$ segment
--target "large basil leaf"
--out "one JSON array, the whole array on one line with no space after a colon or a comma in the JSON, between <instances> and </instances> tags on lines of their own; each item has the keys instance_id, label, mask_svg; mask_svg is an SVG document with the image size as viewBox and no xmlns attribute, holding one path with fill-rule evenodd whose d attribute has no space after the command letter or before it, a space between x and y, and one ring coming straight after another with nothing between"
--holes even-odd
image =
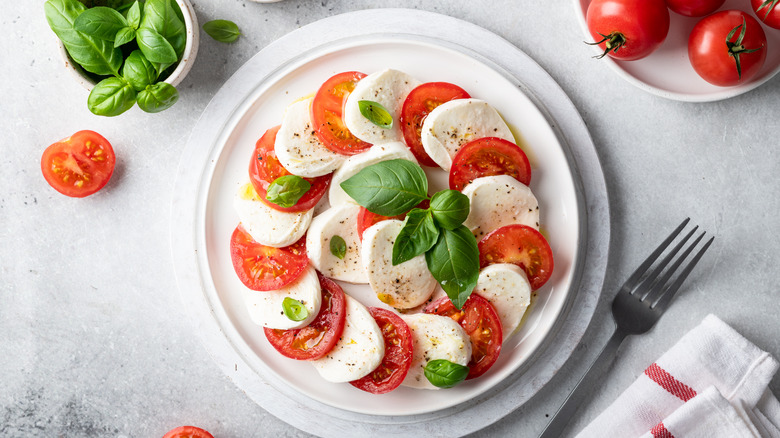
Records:
<instances>
[{"instance_id":1,"label":"large basil leaf","mask_svg":"<svg viewBox=\"0 0 780 438\"><path fill-rule=\"evenodd\" d=\"M151 29L164 37L172 46L178 58L183 54L186 43L186 28L184 22L180 17L181 11L177 15L178 5L171 0L145 0L144 7L140 27Z\"/></svg>"},{"instance_id":2,"label":"large basil leaf","mask_svg":"<svg viewBox=\"0 0 780 438\"><path fill-rule=\"evenodd\" d=\"M123 28L127 27L128 23L124 16L115 10L107 7L97 7L87 10L80 14L74 22L74 28L78 31L89 36L113 42L118 32Z\"/></svg>"},{"instance_id":3,"label":"large basil leaf","mask_svg":"<svg viewBox=\"0 0 780 438\"><path fill-rule=\"evenodd\" d=\"M97 84L90 93L88 99L88 107L91 112L97 115L106 116L116 116L130 109L135 104L136 93L132 86L124 79L115 77L111 77L105 79Z\"/></svg>"},{"instance_id":4,"label":"large basil leaf","mask_svg":"<svg viewBox=\"0 0 780 438\"><path fill-rule=\"evenodd\" d=\"M157 78L157 72L152 63L145 58L140 50L135 50L126 59L122 69L122 75L133 87L136 91L140 91L144 89L148 86L156 82Z\"/></svg>"},{"instance_id":5,"label":"large basil leaf","mask_svg":"<svg viewBox=\"0 0 780 438\"><path fill-rule=\"evenodd\" d=\"M149 86L145 89L139 92L137 99L139 107L145 112L154 113L162 111L171 107L177 102L179 95L175 87L165 82L160 82Z\"/></svg>"},{"instance_id":6,"label":"large basil leaf","mask_svg":"<svg viewBox=\"0 0 780 438\"><path fill-rule=\"evenodd\" d=\"M445 359L435 359L428 362L424 368L424 374L430 383L439 388L449 388L453 387L467 378L469 371L469 367L457 364Z\"/></svg>"},{"instance_id":7,"label":"large basil leaf","mask_svg":"<svg viewBox=\"0 0 780 438\"><path fill-rule=\"evenodd\" d=\"M443 190L433 195L430 204L430 209L437 224L442 227L451 230L459 226L465 221L469 214L470 210L470 205L469 198L461 192L454 190Z\"/></svg>"},{"instance_id":8,"label":"large basil leaf","mask_svg":"<svg viewBox=\"0 0 780 438\"><path fill-rule=\"evenodd\" d=\"M426 254L426 261L429 270L445 291L452 302L460 310L476 285L479 274L479 254L476 239L468 228L462 225L452 230L442 229L435 245Z\"/></svg>"},{"instance_id":9,"label":"large basil leaf","mask_svg":"<svg viewBox=\"0 0 780 438\"><path fill-rule=\"evenodd\" d=\"M176 52L169 42L160 34L154 30L149 28L141 27L136 32L138 45L143 54L150 62L157 63L172 63L176 62L177 58Z\"/></svg>"},{"instance_id":10,"label":"large basil leaf","mask_svg":"<svg viewBox=\"0 0 780 438\"><path fill-rule=\"evenodd\" d=\"M419 165L403 159L395 159L374 164L363 169L355 175L340 184L341 188L359 204L374 213L385 216L395 216L406 212L427 198L428 185L426 175Z\"/></svg>"},{"instance_id":11,"label":"large basil leaf","mask_svg":"<svg viewBox=\"0 0 780 438\"><path fill-rule=\"evenodd\" d=\"M430 211L415 208L408 213L403 226L394 243L392 254L392 262L393 266L400 264L426 252L436 243L439 235L439 230L436 226Z\"/></svg>"}]
</instances>

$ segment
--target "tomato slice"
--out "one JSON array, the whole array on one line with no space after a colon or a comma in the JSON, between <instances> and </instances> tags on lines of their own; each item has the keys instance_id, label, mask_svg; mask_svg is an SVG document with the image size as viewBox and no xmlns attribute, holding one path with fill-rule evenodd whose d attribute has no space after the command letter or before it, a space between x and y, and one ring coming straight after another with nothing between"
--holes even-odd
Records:
<instances>
[{"instance_id":1,"label":"tomato slice","mask_svg":"<svg viewBox=\"0 0 780 438\"><path fill-rule=\"evenodd\" d=\"M362 72L350 71L337 74L325 81L318 90L312 102L311 109L312 122L317 136L324 146L335 152L346 155L354 155L365 151L373 145L355 137L346 126L342 118L344 104L348 96L354 89L358 81L367 75Z\"/></svg>"},{"instance_id":2,"label":"tomato slice","mask_svg":"<svg viewBox=\"0 0 780 438\"><path fill-rule=\"evenodd\" d=\"M425 306L423 310L426 313L450 317L461 325L469 336L472 344L472 358L468 365L469 371L467 379L471 379L481 376L495 363L499 356L503 340L503 334L500 319L494 307L484 298L472 292L461 310L457 309L448 297L443 297Z\"/></svg>"},{"instance_id":3,"label":"tomato slice","mask_svg":"<svg viewBox=\"0 0 780 438\"><path fill-rule=\"evenodd\" d=\"M283 330L264 328L265 335L274 348L286 357L298 360L315 360L324 356L336 345L344 328L346 313L346 299L342 288L332 280L319 274L319 279L322 292L322 301L320 310L317 316L308 326L298 329Z\"/></svg>"},{"instance_id":4,"label":"tomato slice","mask_svg":"<svg viewBox=\"0 0 780 438\"><path fill-rule=\"evenodd\" d=\"M298 279L304 272L308 265L308 258L305 245L305 236L292 245L282 248L276 248L263 245L257 242L239 224L233 232L230 243L230 251L232 263L239 278L247 288L258 291L269 291L278 290Z\"/></svg>"},{"instance_id":5,"label":"tomato slice","mask_svg":"<svg viewBox=\"0 0 780 438\"><path fill-rule=\"evenodd\" d=\"M464 145L454 157L449 176L449 185L451 189L460 191L476 178L495 175L509 175L526 185L530 185L532 168L527 157L520 147L513 143L503 139L490 137L474 140Z\"/></svg>"},{"instance_id":6,"label":"tomato slice","mask_svg":"<svg viewBox=\"0 0 780 438\"><path fill-rule=\"evenodd\" d=\"M280 125L266 131L256 144L255 150L249 165L249 174L250 180L261 201L275 210L286 212L297 212L309 210L315 206L324 195L330 183L332 174L325 175L314 178L303 178L311 184L311 188L291 207L285 208L266 200L268 186L278 178L291 174L279 161L274 150L274 144Z\"/></svg>"},{"instance_id":7,"label":"tomato slice","mask_svg":"<svg viewBox=\"0 0 780 438\"><path fill-rule=\"evenodd\" d=\"M72 197L86 197L100 190L109 180L113 173L115 165L115 155L111 144L101 135L93 131L83 130L76 133L47 147L41 157L41 169L44 177L51 187L64 195Z\"/></svg>"},{"instance_id":8,"label":"tomato slice","mask_svg":"<svg viewBox=\"0 0 780 438\"><path fill-rule=\"evenodd\" d=\"M373 225L381 221L393 219L404 220L406 216L406 213L391 217L383 216L369 211L363 207L360 208L357 220L357 227L359 238L362 241L364 231ZM414 208L427 209L430 207L430 200L424 200Z\"/></svg>"},{"instance_id":9,"label":"tomato slice","mask_svg":"<svg viewBox=\"0 0 780 438\"><path fill-rule=\"evenodd\" d=\"M205 430L194 426L182 426L173 429L166 433L162 438L214 438L212 434Z\"/></svg>"},{"instance_id":10,"label":"tomato slice","mask_svg":"<svg viewBox=\"0 0 780 438\"><path fill-rule=\"evenodd\" d=\"M385 355L379 366L370 374L358 380L350 382L354 387L373 394L384 394L397 388L405 378L410 368L413 356L412 334L408 326L395 312L380 308L370 307L369 311L376 321L382 331L385 347Z\"/></svg>"},{"instance_id":11,"label":"tomato slice","mask_svg":"<svg viewBox=\"0 0 780 438\"><path fill-rule=\"evenodd\" d=\"M456 99L470 98L469 94L464 90L456 85L445 82L430 82L421 85L412 90L405 100L399 117L399 121L406 144L420 164L432 167L439 167L428 155L424 150L421 139L422 126L425 119L430 112L443 103Z\"/></svg>"},{"instance_id":12,"label":"tomato slice","mask_svg":"<svg viewBox=\"0 0 780 438\"><path fill-rule=\"evenodd\" d=\"M478 244L480 256L480 268L497 263L509 263L516 264L524 270L528 277L532 290L538 289L544 285L552 275L554 264L552 251L545 237L537 230L529 226L518 224L512 224L497 229L484 236Z\"/></svg>"}]
</instances>

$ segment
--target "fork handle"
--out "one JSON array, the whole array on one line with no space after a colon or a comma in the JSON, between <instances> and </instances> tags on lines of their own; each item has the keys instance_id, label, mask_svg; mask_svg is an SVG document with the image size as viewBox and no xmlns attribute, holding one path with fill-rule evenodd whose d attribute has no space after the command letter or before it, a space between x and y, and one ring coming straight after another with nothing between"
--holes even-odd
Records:
<instances>
[{"instance_id":1,"label":"fork handle","mask_svg":"<svg viewBox=\"0 0 780 438\"><path fill-rule=\"evenodd\" d=\"M609 340L597 358L593 362L588 370L571 392L563 404L553 417L539 438L557 438L561 437L570 420L584 401L593 395L592 389L599 382L601 377L611 364L615 356L620 345L627 335L621 330L616 328Z\"/></svg>"}]
</instances>

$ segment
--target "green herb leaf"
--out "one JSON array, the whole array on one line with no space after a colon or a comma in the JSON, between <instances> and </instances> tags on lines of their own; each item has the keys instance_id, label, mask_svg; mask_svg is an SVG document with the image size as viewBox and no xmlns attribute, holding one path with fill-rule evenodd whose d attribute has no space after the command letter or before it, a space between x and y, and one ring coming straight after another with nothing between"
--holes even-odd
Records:
<instances>
[{"instance_id":1,"label":"green herb leaf","mask_svg":"<svg viewBox=\"0 0 780 438\"><path fill-rule=\"evenodd\" d=\"M157 78L157 73L152 63L145 58L140 50L134 50L127 58L122 68L121 76L131 84L136 91L144 90L148 86L156 82Z\"/></svg>"},{"instance_id":2,"label":"green herb leaf","mask_svg":"<svg viewBox=\"0 0 780 438\"><path fill-rule=\"evenodd\" d=\"M141 27L136 31L138 45L145 57L150 61L156 63L173 63L177 61L177 55L171 44L160 34L154 30L149 28Z\"/></svg>"},{"instance_id":3,"label":"green herb leaf","mask_svg":"<svg viewBox=\"0 0 780 438\"><path fill-rule=\"evenodd\" d=\"M88 108L94 114L102 116L116 116L130 109L135 103L136 93L132 86L124 79L116 77L109 77L98 83L91 91L88 98Z\"/></svg>"},{"instance_id":4,"label":"green herb leaf","mask_svg":"<svg viewBox=\"0 0 780 438\"><path fill-rule=\"evenodd\" d=\"M389 111L380 104L379 103L367 100L360 100L358 103L359 110L362 115L372 123L384 129L390 129L393 125L393 119Z\"/></svg>"},{"instance_id":5,"label":"green herb leaf","mask_svg":"<svg viewBox=\"0 0 780 438\"><path fill-rule=\"evenodd\" d=\"M452 230L442 229L435 245L426 254L426 261L429 270L442 287L454 305L460 310L476 285L479 274L479 254L476 239L468 228L462 225Z\"/></svg>"},{"instance_id":6,"label":"green herb leaf","mask_svg":"<svg viewBox=\"0 0 780 438\"><path fill-rule=\"evenodd\" d=\"M284 208L288 208L294 206L300 199L311 188L311 184L300 176L290 175L285 175L274 180L268 187L266 199L271 202Z\"/></svg>"},{"instance_id":7,"label":"green herb leaf","mask_svg":"<svg viewBox=\"0 0 780 438\"><path fill-rule=\"evenodd\" d=\"M416 208L410 211L407 215L403 227L396 238L393 248L392 257L392 262L393 266L400 264L426 252L436 243L439 235L439 230L436 226L430 211Z\"/></svg>"},{"instance_id":8,"label":"green herb leaf","mask_svg":"<svg viewBox=\"0 0 780 438\"><path fill-rule=\"evenodd\" d=\"M129 8L126 15L126 19L128 23L128 26L134 30L138 29L140 25L141 15L140 5L138 1L135 1Z\"/></svg>"},{"instance_id":9,"label":"green herb leaf","mask_svg":"<svg viewBox=\"0 0 780 438\"><path fill-rule=\"evenodd\" d=\"M153 30L165 38L173 48L176 54L177 58L169 62L174 63L178 58L182 56L186 43L186 28L181 18L181 11L175 1L171 0L146 0L144 3L141 24L139 28L145 28ZM147 56L150 61L157 62L152 59ZM160 71L164 70L164 67L157 70Z\"/></svg>"},{"instance_id":10,"label":"green herb leaf","mask_svg":"<svg viewBox=\"0 0 780 438\"><path fill-rule=\"evenodd\" d=\"M374 213L385 216L395 216L406 212L427 198L428 185L426 175L419 165L403 159L397 159L380 162L367 167L340 184L341 188L360 205Z\"/></svg>"},{"instance_id":11,"label":"green herb leaf","mask_svg":"<svg viewBox=\"0 0 780 438\"><path fill-rule=\"evenodd\" d=\"M219 19L206 22L203 26L204 31L215 40L219 42L228 43L236 41L241 34L240 30L234 22L227 20Z\"/></svg>"},{"instance_id":12,"label":"green herb leaf","mask_svg":"<svg viewBox=\"0 0 780 438\"><path fill-rule=\"evenodd\" d=\"M150 113L155 113L160 112L169 108L177 102L179 95L177 89L169 83L163 82L159 82L148 86L143 90L138 93L137 100L139 107L144 111Z\"/></svg>"},{"instance_id":13,"label":"green herb leaf","mask_svg":"<svg viewBox=\"0 0 780 438\"><path fill-rule=\"evenodd\" d=\"M470 212L469 198L461 192L454 190L445 190L435 193L431 200L430 207L433 217L439 226L448 230L452 230L463 224Z\"/></svg>"},{"instance_id":14,"label":"green herb leaf","mask_svg":"<svg viewBox=\"0 0 780 438\"><path fill-rule=\"evenodd\" d=\"M343 260L346 254L347 249L345 240L339 235L334 235L331 239L330 244L330 248L331 254L338 258Z\"/></svg>"},{"instance_id":15,"label":"green herb leaf","mask_svg":"<svg viewBox=\"0 0 780 438\"><path fill-rule=\"evenodd\" d=\"M114 39L114 47L119 47L123 45L133 41L136 37L136 31L131 27L124 27L118 31Z\"/></svg>"},{"instance_id":16,"label":"green herb leaf","mask_svg":"<svg viewBox=\"0 0 780 438\"><path fill-rule=\"evenodd\" d=\"M435 359L428 362L424 368L424 374L430 383L439 388L450 388L455 386L467 378L469 371L469 367L451 362L445 359Z\"/></svg>"},{"instance_id":17,"label":"green herb leaf","mask_svg":"<svg viewBox=\"0 0 780 438\"><path fill-rule=\"evenodd\" d=\"M74 22L74 28L85 35L113 42L116 35L119 30L128 26L128 22L122 14L113 9L106 7L97 7L88 9L79 15Z\"/></svg>"},{"instance_id":18,"label":"green herb leaf","mask_svg":"<svg viewBox=\"0 0 780 438\"><path fill-rule=\"evenodd\" d=\"M293 321L302 321L306 319L309 314L308 310L301 302L290 297L285 297L282 303L283 311L287 318Z\"/></svg>"}]
</instances>

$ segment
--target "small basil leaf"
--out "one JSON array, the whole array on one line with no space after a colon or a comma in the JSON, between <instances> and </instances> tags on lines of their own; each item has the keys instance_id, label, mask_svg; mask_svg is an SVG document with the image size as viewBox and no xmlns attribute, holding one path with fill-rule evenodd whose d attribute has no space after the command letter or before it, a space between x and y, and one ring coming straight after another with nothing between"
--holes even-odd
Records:
<instances>
[{"instance_id":1,"label":"small basil leaf","mask_svg":"<svg viewBox=\"0 0 780 438\"><path fill-rule=\"evenodd\" d=\"M461 225L465 221L469 214L470 208L469 198L461 192L454 190L443 190L433 195L430 204L430 209L437 224L441 227L450 230L454 229Z\"/></svg>"},{"instance_id":2,"label":"small basil leaf","mask_svg":"<svg viewBox=\"0 0 780 438\"><path fill-rule=\"evenodd\" d=\"M135 30L139 28L140 24L141 16L140 5L138 1L135 1L129 8L126 15L126 19L128 23L128 26Z\"/></svg>"},{"instance_id":3,"label":"small basil leaf","mask_svg":"<svg viewBox=\"0 0 780 438\"><path fill-rule=\"evenodd\" d=\"M144 111L150 113L155 113L160 112L169 108L177 102L179 95L175 87L168 83L164 82L160 82L148 86L143 90L138 93L137 99L139 107Z\"/></svg>"},{"instance_id":4,"label":"small basil leaf","mask_svg":"<svg viewBox=\"0 0 780 438\"><path fill-rule=\"evenodd\" d=\"M301 197L309 191L311 184L300 176L290 175L285 175L274 180L268 187L266 199L271 202L284 208L288 208L293 206L299 201Z\"/></svg>"},{"instance_id":5,"label":"small basil leaf","mask_svg":"<svg viewBox=\"0 0 780 438\"><path fill-rule=\"evenodd\" d=\"M130 109L135 103L136 93L132 86L125 79L114 77L109 77L98 83L91 91L88 97L88 108L94 114L102 116L116 116Z\"/></svg>"},{"instance_id":6,"label":"small basil leaf","mask_svg":"<svg viewBox=\"0 0 780 438\"><path fill-rule=\"evenodd\" d=\"M358 107L361 114L372 123L384 129L390 129L393 125L393 119L389 111L380 104L379 103L367 100L360 100L358 103Z\"/></svg>"},{"instance_id":7,"label":"small basil leaf","mask_svg":"<svg viewBox=\"0 0 780 438\"><path fill-rule=\"evenodd\" d=\"M424 374L430 383L439 388L450 388L455 386L467 378L469 371L469 367L457 364L445 359L435 359L428 362L424 368Z\"/></svg>"},{"instance_id":8,"label":"small basil leaf","mask_svg":"<svg viewBox=\"0 0 780 438\"><path fill-rule=\"evenodd\" d=\"M130 42L134 40L136 36L135 30L131 27L124 27L118 31L114 39L114 47L119 47Z\"/></svg>"},{"instance_id":9,"label":"small basil leaf","mask_svg":"<svg viewBox=\"0 0 780 438\"><path fill-rule=\"evenodd\" d=\"M113 42L116 35L119 30L128 26L127 21L123 15L112 8L104 7L94 7L85 11L75 19L74 26L77 31L89 36Z\"/></svg>"},{"instance_id":10,"label":"small basil leaf","mask_svg":"<svg viewBox=\"0 0 780 438\"><path fill-rule=\"evenodd\" d=\"M476 285L479 274L479 252L475 237L467 227L462 225L452 230L442 229L435 245L426 254L426 260L429 271L442 287L452 302L460 310Z\"/></svg>"},{"instance_id":11,"label":"small basil leaf","mask_svg":"<svg viewBox=\"0 0 780 438\"><path fill-rule=\"evenodd\" d=\"M427 198L428 185L426 175L419 165L403 159L397 159L380 162L367 167L340 184L341 188L360 205L374 213L385 216L395 216L406 212Z\"/></svg>"},{"instance_id":12,"label":"small basil leaf","mask_svg":"<svg viewBox=\"0 0 780 438\"><path fill-rule=\"evenodd\" d=\"M397 237L393 246L392 261L393 266L400 264L426 252L436 243L439 235L439 230L436 226L430 211L415 208L408 213L403 226Z\"/></svg>"},{"instance_id":13,"label":"small basil leaf","mask_svg":"<svg viewBox=\"0 0 780 438\"><path fill-rule=\"evenodd\" d=\"M145 0L143 7L143 11L140 28L145 28L153 30L164 37L171 44L178 58L182 55L186 44L186 28L181 17L181 11L175 1L171 0ZM177 60L173 60L168 62L173 64ZM149 58L153 62L158 62L153 60ZM162 64L166 61L160 61Z\"/></svg>"},{"instance_id":14,"label":"small basil leaf","mask_svg":"<svg viewBox=\"0 0 780 438\"><path fill-rule=\"evenodd\" d=\"M290 297L285 297L282 303L283 311L286 317L293 321L302 321L306 319L309 315L308 309L299 301L294 299Z\"/></svg>"},{"instance_id":15,"label":"small basil leaf","mask_svg":"<svg viewBox=\"0 0 780 438\"><path fill-rule=\"evenodd\" d=\"M171 44L160 34L154 30L149 28L141 27L136 31L138 45L145 57L150 61L154 63L173 63L177 61L177 55Z\"/></svg>"},{"instance_id":16,"label":"small basil leaf","mask_svg":"<svg viewBox=\"0 0 780 438\"><path fill-rule=\"evenodd\" d=\"M140 50L134 50L127 58L123 66L121 74L133 87L137 91L143 90L148 86L156 82L157 77L157 73L153 65L145 58Z\"/></svg>"},{"instance_id":17,"label":"small basil leaf","mask_svg":"<svg viewBox=\"0 0 780 438\"><path fill-rule=\"evenodd\" d=\"M330 248L331 254L338 258L343 260L346 254L347 249L345 240L339 235L334 235L331 239L330 244Z\"/></svg>"},{"instance_id":18,"label":"small basil leaf","mask_svg":"<svg viewBox=\"0 0 780 438\"><path fill-rule=\"evenodd\" d=\"M204 31L215 40L219 42L228 43L236 41L241 34L240 30L236 24L232 21L219 19L206 22L203 26Z\"/></svg>"}]
</instances>

